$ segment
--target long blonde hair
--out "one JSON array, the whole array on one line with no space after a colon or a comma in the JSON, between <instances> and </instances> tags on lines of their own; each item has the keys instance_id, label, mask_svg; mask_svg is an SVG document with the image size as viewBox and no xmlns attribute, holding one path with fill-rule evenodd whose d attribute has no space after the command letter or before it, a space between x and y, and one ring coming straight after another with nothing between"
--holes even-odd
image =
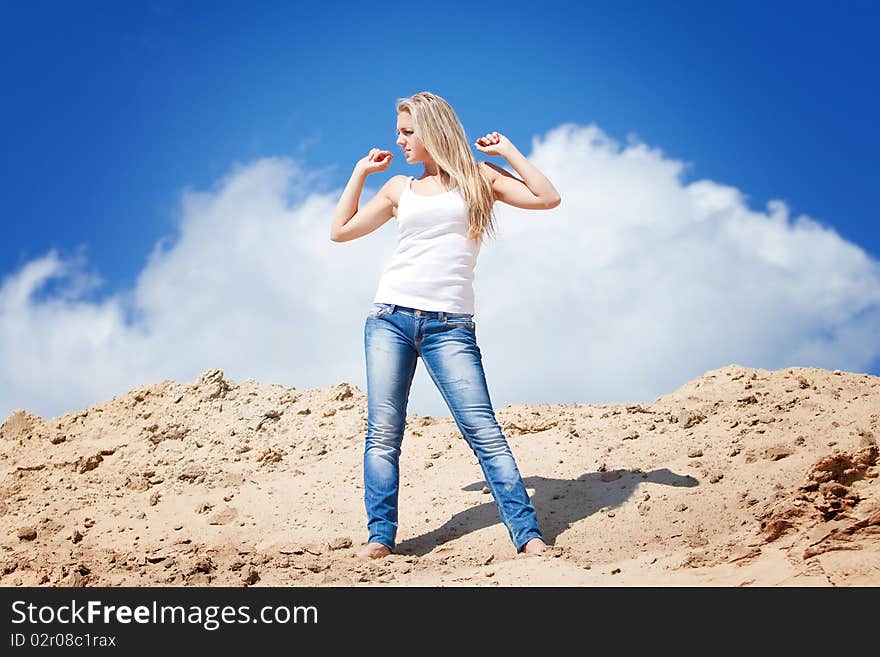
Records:
<instances>
[{"instance_id":1,"label":"long blonde hair","mask_svg":"<svg viewBox=\"0 0 880 657\"><path fill-rule=\"evenodd\" d=\"M396 108L398 113L407 112L411 115L416 133L430 156L442 171L446 173L457 186L468 207L469 238L481 242L485 233L492 237L495 232L493 208L495 200L490 181L480 173L478 165L470 149L467 136L457 115L448 102L441 97L428 91L423 91L397 101Z\"/></svg>"}]
</instances>

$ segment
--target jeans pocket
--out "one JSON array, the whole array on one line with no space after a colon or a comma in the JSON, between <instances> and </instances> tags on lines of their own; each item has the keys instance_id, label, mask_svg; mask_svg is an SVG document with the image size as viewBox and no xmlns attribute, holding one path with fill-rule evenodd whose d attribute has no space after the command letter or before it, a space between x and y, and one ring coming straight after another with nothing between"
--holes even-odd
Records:
<instances>
[{"instance_id":1,"label":"jeans pocket","mask_svg":"<svg viewBox=\"0 0 880 657\"><path fill-rule=\"evenodd\" d=\"M444 320L444 326L451 328L458 328L475 329L475 323L472 315L447 315Z\"/></svg>"},{"instance_id":2,"label":"jeans pocket","mask_svg":"<svg viewBox=\"0 0 880 657\"><path fill-rule=\"evenodd\" d=\"M368 317L375 318L380 318L389 311L390 307L388 304L377 303L373 303L372 307L368 314Z\"/></svg>"}]
</instances>

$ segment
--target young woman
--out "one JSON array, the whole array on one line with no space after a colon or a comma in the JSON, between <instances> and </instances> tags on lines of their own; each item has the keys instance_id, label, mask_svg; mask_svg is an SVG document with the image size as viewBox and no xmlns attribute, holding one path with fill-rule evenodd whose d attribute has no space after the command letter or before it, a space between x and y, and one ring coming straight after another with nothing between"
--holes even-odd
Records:
<instances>
[{"instance_id":1,"label":"young woman","mask_svg":"<svg viewBox=\"0 0 880 657\"><path fill-rule=\"evenodd\" d=\"M541 210L557 207L561 199L555 187L501 134L495 131L477 139L474 146L483 154L503 156L523 179L487 162L476 162L457 114L443 98L426 91L397 101L397 141L408 164L423 163L422 177L392 176L365 206L357 207L367 175L387 169L394 156L388 151L375 148L357 163L335 211L329 236L333 242L345 242L367 235L396 216L399 245L382 274L371 310L365 320L368 420L364 458L364 499L367 515L368 543L356 553L363 559L384 557L393 551L398 524L399 458L410 389L419 356L447 404L460 431L477 457L501 518L518 552L538 554L546 549L536 516L512 453L493 412L476 337L473 284L474 269L484 234L494 233L492 206L498 200L520 208Z\"/></svg>"}]
</instances>

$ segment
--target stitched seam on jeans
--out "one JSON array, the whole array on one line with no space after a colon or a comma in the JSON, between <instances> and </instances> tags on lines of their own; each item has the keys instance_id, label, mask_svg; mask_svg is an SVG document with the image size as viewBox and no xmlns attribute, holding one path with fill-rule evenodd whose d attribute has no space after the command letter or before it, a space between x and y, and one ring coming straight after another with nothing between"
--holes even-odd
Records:
<instances>
[{"instance_id":1,"label":"stitched seam on jeans","mask_svg":"<svg viewBox=\"0 0 880 657\"><path fill-rule=\"evenodd\" d=\"M486 472L481 461L481 468L485 477L487 485L490 487L495 503L503 522L510 533L512 533L512 524L503 507L499 501L500 497L497 493L497 489ZM425 367L446 402L451 411L453 406L449 401L443 388L439 383L425 361L426 367ZM458 420L453 410L453 417L463 437L467 442L466 434Z\"/></svg>"}]
</instances>

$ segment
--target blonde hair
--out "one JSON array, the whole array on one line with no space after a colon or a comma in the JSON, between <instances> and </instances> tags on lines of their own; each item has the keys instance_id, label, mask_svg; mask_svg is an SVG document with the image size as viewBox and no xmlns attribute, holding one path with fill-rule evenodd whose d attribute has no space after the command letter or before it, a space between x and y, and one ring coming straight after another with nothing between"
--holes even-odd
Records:
<instances>
[{"instance_id":1,"label":"blonde hair","mask_svg":"<svg viewBox=\"0 0 880 657\"><path fill-rule=\"evenodd\" d=\"M469 239L481 242L485 233L492 237L495 232L493 208L495 200L491 182L480 173L479 166L470 150L468 138L457 115L448 102L439 96L427 91L423 91L397 101L396 108L398 113L407 112L411 115L416 133L430 156L442 171L446 173L457 186L468 207Z\"/></svg>"}]
</instances>

